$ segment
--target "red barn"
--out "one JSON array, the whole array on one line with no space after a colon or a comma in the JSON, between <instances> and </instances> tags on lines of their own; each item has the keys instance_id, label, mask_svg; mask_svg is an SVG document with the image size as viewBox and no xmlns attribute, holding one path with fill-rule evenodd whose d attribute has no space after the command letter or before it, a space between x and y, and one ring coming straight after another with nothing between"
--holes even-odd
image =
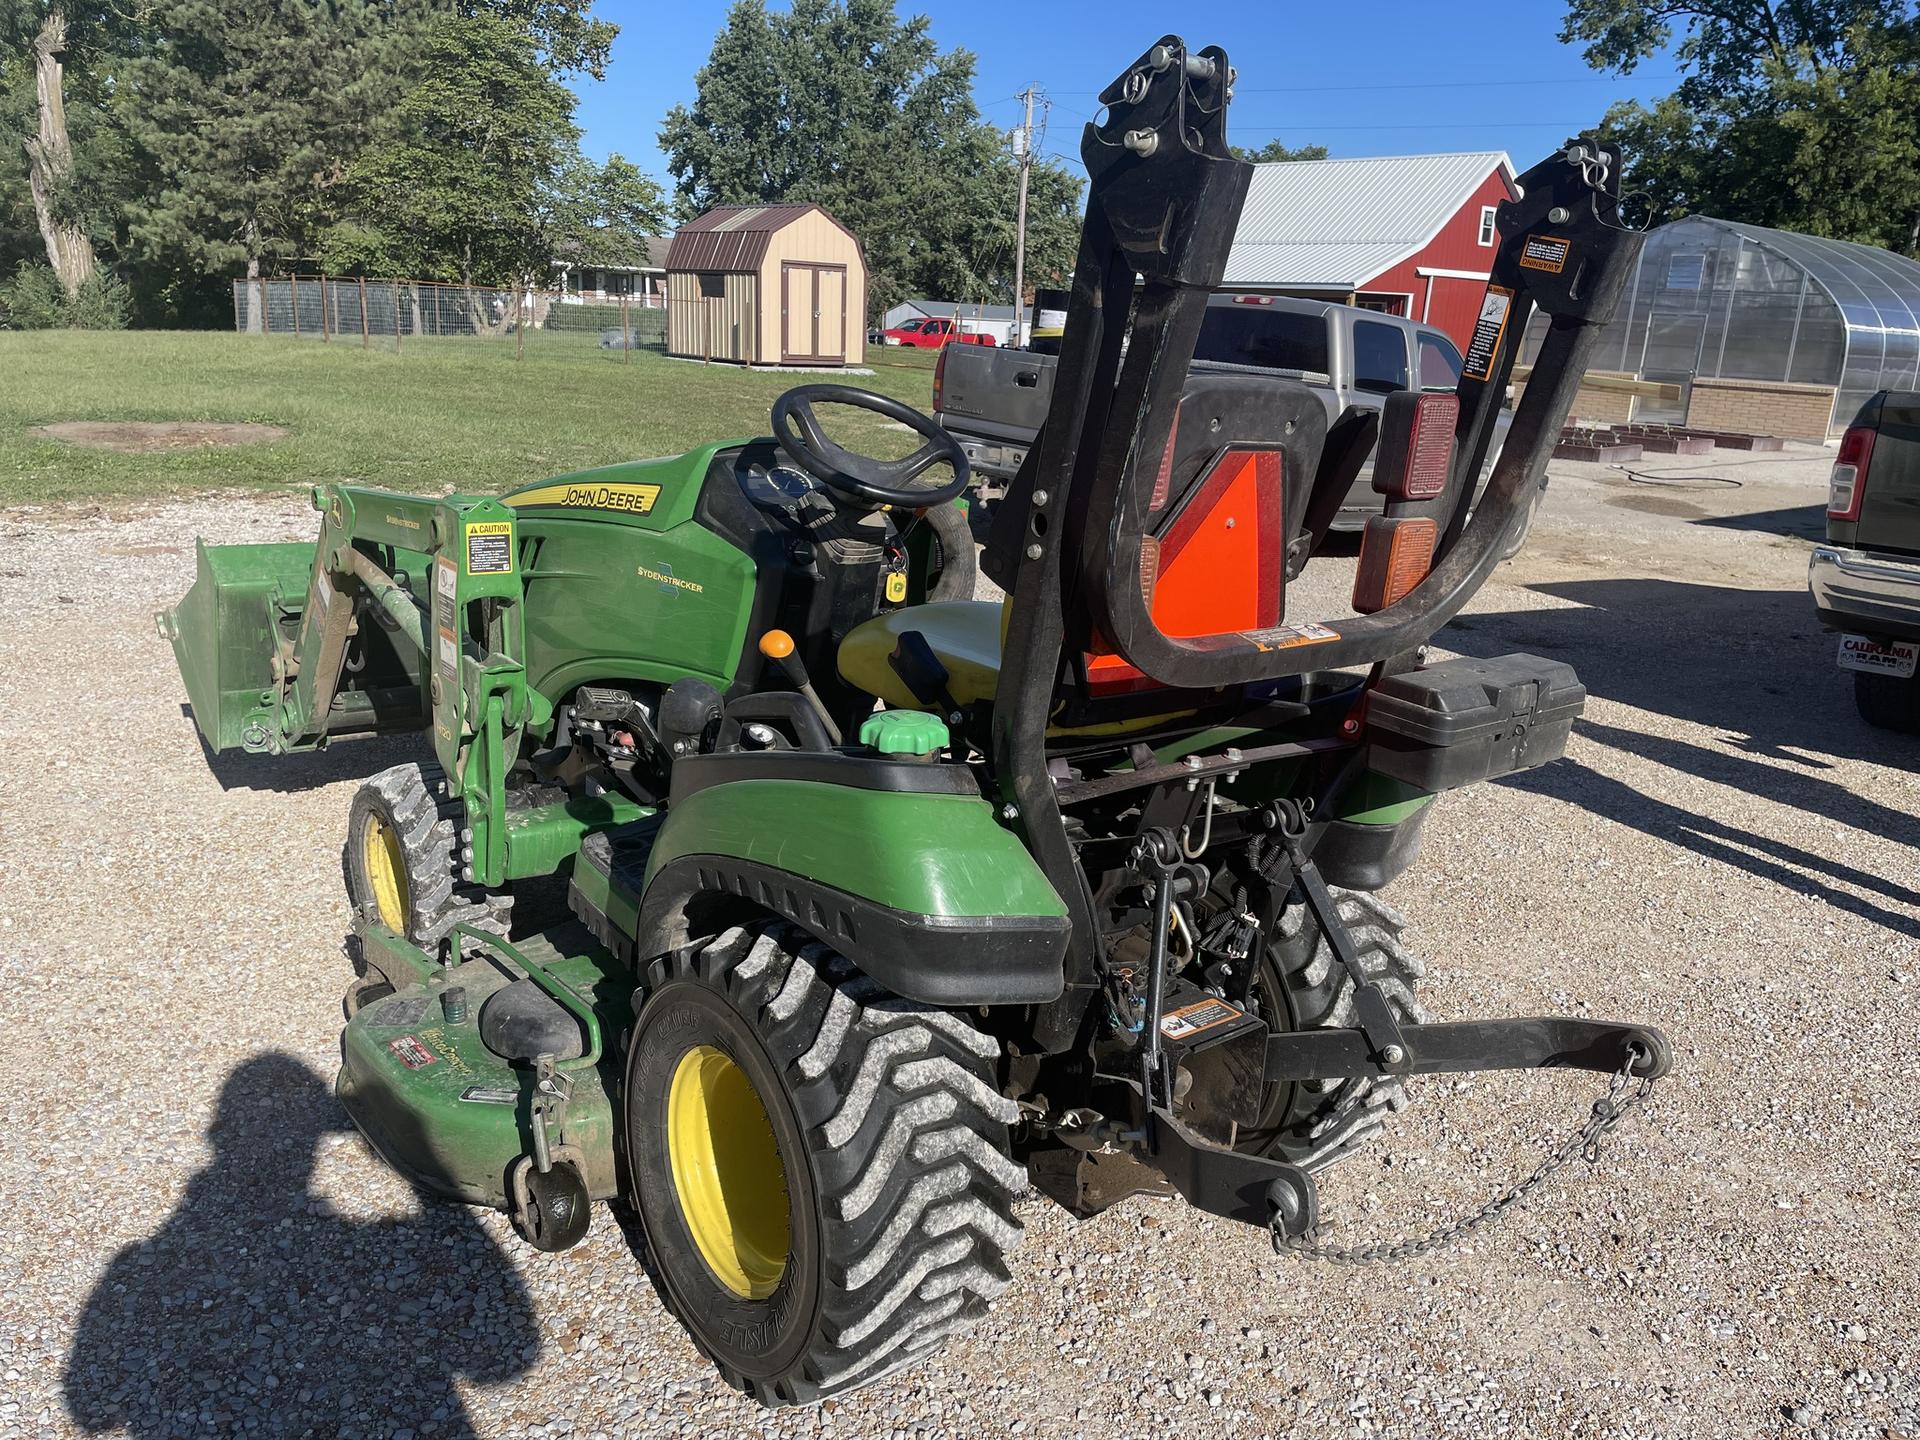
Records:
<instances>
[{"instance_id":1,"label":"red barn","mask_svg":"<svg viewBox=\"0 0 1920 1440\"><path fill-rule=\"evenodd\" d=\"M1257 166L1227 266L1225 289L1334 299L1435 325L1464 348L1473 326L1494 253L1493 208L1513 195L1514 170L1504 152L1480 152L1261 164Z\"/></svg>"}]
</instances>

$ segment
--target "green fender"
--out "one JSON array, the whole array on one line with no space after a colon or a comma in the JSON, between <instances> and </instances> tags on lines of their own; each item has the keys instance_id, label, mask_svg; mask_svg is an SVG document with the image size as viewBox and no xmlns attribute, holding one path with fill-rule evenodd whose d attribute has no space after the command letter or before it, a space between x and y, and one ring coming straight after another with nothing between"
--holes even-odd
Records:
<instances>
[{"instance_id":1,"label":"green fender","mask_svg":"<svg viewBox=\"0 0 1920 1440\"><path fill-rule=\"evenodd\" d=\"M738 921L744 909L781 915L839 950L883 986L912 1000L944 1005L1041 1003L1058 997L1063 988L1062 961L1070 928L1066 908L1018 838L998 822L991 804L974 794L836 783L839 773L872 781L873 773L824 755L816 765L787 757L789 767L835 775L834 779L746 778L703 785L682 797L679 785L649 856L635 934L638 955L657 955ZM911 785L918 770L932 778L966 777L958 767L882 767Z\"/></svg>"}]
</instances>

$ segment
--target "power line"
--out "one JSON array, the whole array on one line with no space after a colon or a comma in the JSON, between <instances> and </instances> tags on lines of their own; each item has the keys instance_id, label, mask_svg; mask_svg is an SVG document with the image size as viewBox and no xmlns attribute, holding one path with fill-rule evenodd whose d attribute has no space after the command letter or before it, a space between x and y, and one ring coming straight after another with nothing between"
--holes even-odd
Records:
<instances>
[{"instance_id":1,"label":"power line","mask_svg":"<svg viewBox=\"0 0 1920 1440\"><path fill-rule=\"evenodd\" d=\"M1515 129L1524 128L1555 129L1570 133L1576 133L1592 126L1595 122L1590 119L1562 122L1516 121L1450 121L1439 123L1343 125L1324 125L1313 122L1299 121L1286 124L1261 126L1237 125L1232 127L1233 134L1294 132L1307 134L1331 131L1432 131L1440 129Z\"/></svg>"},{"instance_id":2,"label":"power line","mask_svg":"<svg viewBox=\"0 0 1920 1440\"><path fill-rule=\"evenodd\" d=\"M1556 88L1576 84L1620 84L1624 76L1599 76L1595 77L1576 77L1558 80L1439 81L1365 85L1304 86L1298 87L1235 87L1235 94L1300 93L1335 93L1351 91L1392 91L1459 88L1474 89L1552 86ZM1644 83L1665 83L1681 80L1681 75L1638 77Z\"/></svg>"},{"instance_id":3,"label":"power line","mask_svg":"<svg viewBox=\"0 0 1920 1440\"><path fill-rule=\"evenodd\" d=\"M1312 86L1247 87L1235 86L1234 95L1261 94L1349 93L1441 89L1484 89L1575 85L1580 84L1620 84L1627 76L1594 76L1551 80L1465 80ZM1660 84L1679 81L1686 77L1673 75L1631 77L1643 83ZM1088 96L1098 98L1099 91L1059 92L1077 97Z\"/></svg>"}]
</instances>

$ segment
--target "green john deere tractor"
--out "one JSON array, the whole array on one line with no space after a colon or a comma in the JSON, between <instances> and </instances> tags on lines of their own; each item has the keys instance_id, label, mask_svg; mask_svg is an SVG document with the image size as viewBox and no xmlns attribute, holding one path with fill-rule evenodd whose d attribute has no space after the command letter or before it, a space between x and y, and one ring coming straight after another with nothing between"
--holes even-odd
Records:
<instances>
[{"instance_id":1,"label":"green john deere tractor","mask_svg":"<svg viewBox=\"0 0 1920 1440\"><path fill-rule=\"evenodd\" d=\"M1484 582L1534 491L1595 339L1637 258L1640 237L1619 223L1619 154L1580 140L1528 171L1495 220L1500 244L1459 390L1393 395L1379 418L1331 426L1312 391L1271 374L1187 373L1208 293L1219 284L1251 172L1226 146L1227 56L1166 37L1125 70L1081 142L1091 185L1049 420L985 547L1005 604L971 600L973 551L950 527L967 460L933 422L892 400L839 386L801 386L774 406L772 436L540 483L497 500L326 489L320 545L203 548L195 589L164 619L209 745L286 752L352 733L428 727L440 764L376 776L352 803L346 854L360 956L337 1093L374 1148L427 1191L508 1210L527 1241L552 1251L580 1241L595 1198L636 1210L665 1299L729 1380L769 1403L795 1403L863 1383L929 1352L1008 1285L1029 1184L1083 1215L1147 1189L1262 1228L1289 1253L1318 1255L1315 1175L1380 1128L1410 1074L1559 1065L1607 1074L1614 1092L1581 1134L1596 1139L1671 1061L1653 1027L1561 1017L1432 1023L1398 915L1375 895L1413 860L1434 794L1558 757L1585 695L1569 666L1525 654L1429 663L1424 644ZM1290 622L1284 603L1369 453L1386 508L1365 534L1349 614ZM1533 372L1483 500L1466 515L1521 335L1536 310L1547 322ZM887 461L836 444L816 412L831 403L868 409L912 429L920 448ZM570 915L541 929L505 908L516 881L565 875Z\"/></svg>"}]
</instances>

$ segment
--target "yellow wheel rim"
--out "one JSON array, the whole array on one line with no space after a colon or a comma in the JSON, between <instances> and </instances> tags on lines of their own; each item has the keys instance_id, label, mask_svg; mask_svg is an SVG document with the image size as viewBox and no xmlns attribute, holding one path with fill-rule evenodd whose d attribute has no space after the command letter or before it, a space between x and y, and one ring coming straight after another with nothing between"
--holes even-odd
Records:
<instances>
[{"instance_id":1,"label":"yellow wheel rim","mask_svg":"<svg viewBox=\"0 0 1920 1440\"><path fill-rule=\"evenodd\" d=\"M409 894L404 854L396 831L379 814L370 814L362 836L364 868L377 915L382 924L397 934L406 935Z\"/></svg>"},{"instance_id":2,"label":"yellow wheel rim","mask_svg":"<svg viewBox=\"0 0 1920 1440\"><path fill-rule=\"evenodd\" d=\"M716 1047L701 1044L683 1054L673 1074L667 1102L667 1134L670 1166L683 1217L701 1255L722 1286L743 1299L763 1299L774 1293L785 1270L790 1252L789 1200L783 1165L766 1110L749 1077L733 1059Z\"/></svg>"}]
</instances>

